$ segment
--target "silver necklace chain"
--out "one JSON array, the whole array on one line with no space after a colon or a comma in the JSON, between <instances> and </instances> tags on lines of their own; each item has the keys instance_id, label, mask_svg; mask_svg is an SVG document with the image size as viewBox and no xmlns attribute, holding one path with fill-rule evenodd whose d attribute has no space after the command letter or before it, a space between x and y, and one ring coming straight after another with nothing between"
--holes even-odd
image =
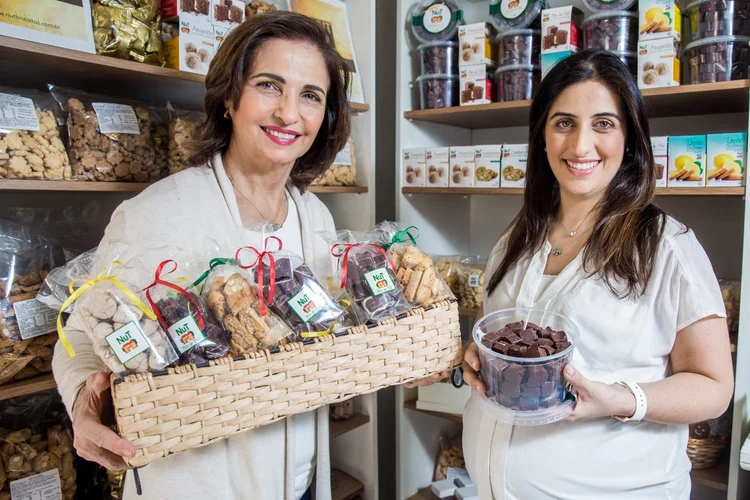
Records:
<instances>
[{"instance_id":1,"label":"silver necklace chain","mask_svg":"<svg viewBox=\"0 0 750 500\"><path fill-rule=\"evenodd\" d=\"M565 230L568 234L568 236L572 238L576 236L581 228L588 217L592 212L595 207L592 208L584 217L574 230L569 230L562 221L562 219L559 221L561 225ZM562 255L563 250L561 246L558 246L553 249L552 256L558 256Z\"/></svg>"},{"instance_id":2,"label":"silver necklace chain","mask_svg":"<svg viewBox=\"0 0 750 500\"><path fill-rule=\"evenodd\" d=\"M284 190L284 196L274 217L273 220L269 220L236 185L233 180L231 176L227 175L234 189L252 206L265 222L270 223L274 232L281 228L282 224L276 222L278 218L285 201L287 200L286 190Z\"/></svg>"}]
</instances>

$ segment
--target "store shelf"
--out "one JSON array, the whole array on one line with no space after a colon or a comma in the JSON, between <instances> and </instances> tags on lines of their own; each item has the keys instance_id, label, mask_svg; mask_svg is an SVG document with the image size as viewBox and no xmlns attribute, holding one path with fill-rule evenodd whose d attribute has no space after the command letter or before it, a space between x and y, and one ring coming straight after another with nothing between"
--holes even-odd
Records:
<instances>
[{"instance_id":1,"label":"store shelf","mask_svg":"<svg viewBox=\"0 0 750 500\"><path fill-rule=\"evenodd\" d=\"M463 195L522 195L525 189L521 188L440 188L418 187L402 187L402 194L440 194ZM656 188L656 195L661 196L741 196L745 194L745 187L713 187L691 188Z\"/></svg>"},{"instance_id":2,"label":"store shelf","mask_svg":"<svg viewBox=\"0 0 750 500\"><path fill-rule=\"evenodd\" d=\"M418 409L416 405L416 399L415 399L404 402L404 408L414 411L450 420L461 423L463 420L462 416L460 415L449 413L433 411Z\"/></svg>"},{"instance_id":3,"label":"store shelf","mask_svg":"<svg viewBox=\"0 0 750 500\"><path fill-rule=\"evenodd\" d=\"M725 461L712 468L707 469L693 470L691 473L691 477L693 484L696 484L722 491L727 491L728 487L729 463Z\"/></svg>"},{"instance_id":4,"label":"store shelf","mask_svg":"<svg viewBox=\"0 0 750 500\"><path fill-rule=\"evenodd\" d=\"M309 191L316 194L342 194L351 193L362 194L368 192L368 186L310 186Z\"/></svg>"},{"instance_id":5,"label":"store shelf","mask_svg":"<svg viewBox=\"0 0 750 500\"><path fill-rule=\"evenodd\" d=\"M56 384L52 374L47 374L0 386L0 400L3 400L16 397L35 393L46 390L55 388Z\"/></svg>"},{"instance_id":6,"label":"store shelf","mask_svg":"<svg viewBox=\"0 0 750 500\"><path fill-rule=\"evenodd\" d=\"M370 418L368 415L360 414L354 414L351 419L344 421L337 421L331 420L329 424L329 438L333 439L355 429L364 426L370 422Z\"/></svg>"},{"instance_id":7,"label":"store shelf","mask_svg":"<svg viewBox=\"0 0 750 500\"><path fill-rule=\"evenodd\" d=\"M359 497L365 487L360 481L338 469L331 469L331 494L332 500L353 500Z\"/></svg>"},{"instance_id":8,"label":"store shelf","mask_svg":"<svg viewBox=\"0 0 750 500\"><path fill-rule=\"evenodd\" d=\"M643 94L649 106L650 116L666 117L708 114L747 112L750 80L733 81L644 90ZM404 118L473 129L528 126L531 101L516 101L504 103L495 103L483 105L410 111L404 113Z\"/></svg>"}]
</instances>

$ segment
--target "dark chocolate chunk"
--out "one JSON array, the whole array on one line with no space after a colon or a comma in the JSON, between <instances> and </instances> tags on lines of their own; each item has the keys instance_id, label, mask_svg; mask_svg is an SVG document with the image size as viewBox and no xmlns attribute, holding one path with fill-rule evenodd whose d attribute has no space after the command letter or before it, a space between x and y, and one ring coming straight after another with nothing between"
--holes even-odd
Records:
<instances>
[{"instance_id":1,"label":"dark chocolate chunk","mask_svg":"<svg viewBox=\"0 0 750 500\"><path fill-rule=\"evenodd\" d=\"M586 49L600 49L618 52L635 52L637 48L638 34L638 13L624 12L600 13L590 17L583 24Z\"/></svg>"},{"instance_id":2,"label":"dark chocolate chunk","mask_svg":"<svg viewBox=\"0 0 750 500\"><path fill-rule=\"evenodd\" d=\"M750 0L710 0L708 1L691 3L690 8L686 9L687 18L689 22L692 41L710 37L739 35L744 36L750 35Z\"/></svg>"},{"instance_id":3,"label":"dark chocolate chunk","mask_svg":"<svg viewBox=\"0 0 750 500\"><path fill-rule=\"evenodd\" d=\"M686 48L683 64L688 64L691 84L747 79L749 75L748 70L749 66L747 62L750 58L750 45L746 40L732 39L719 39L718 41L702 40L689 44Z\"/></svg>"},{"instance_id":4,"label":"dark chocolate chunk","mask_svg":"<svg viewBox=\"0 0 750 500\"><path fill-rule=\"evenodd\" d=\"M545 398L550 396L554 394L557 388L557 383L550 381L548 382L543 382L540 387L540 396Z\"/></svg>"},{"instance_id":5,"label":"dark chocolate chunk","mask_svg":"<svg viewBox=\"0 0 750 500\"><path fill-rule=\"evenodd\" d=\"M534 397L527 397L521 396L519 400L519 408L526 411L535 410L539 408L539 402L538 398Z\"/></svg>"},{"instance_id":6,"label":"dark chocolate chunk","mask_svg":"<svg viewBox=\"0 0 750 500\"><path fill-rule=\"evenodd\" d=\"M531 342L532 345L529 347L525 354L525 357L530 358L537 358L546 356L547 355L543 353L541 349L535 342Z\"/></svg>"},{"instance_id":7,"label":"dark chocolate chunk","mask_svg":"<svg viewBox=\"0 0 750 500\"><path fill-rule=\"evenodd\" d=\"M526 370L525 368L519 365L513 364L509 364L503 372L503 380L505 383L509 383L513 385L519 385L522 381L524 377Z\"/></svg>"},{"instance_id":8,"label":"dark chocolate chunk","mask_svg":"<svg viewBox=\"0 0 750 500\"><path fill-rule=\"evenodd\" d=\"M561 341L563 342L557 342L553 345L557 351L561 351L566 349L570 347L572 343L565 341Z\"/></svg>"},{"instance_id":9,"label":"dark chocolate chunk","mask_svg":"<svg viewBox=\"0 0 750 500\"><path fill-rule=\"evenodd\" d=\"M546 369L542 366L532 366L527 368L527 373L526 384L530 386L539 386L549 380L548 374Z\"/></svg>"},{"instance_id":10,"label":"dark chocolate chunk","mask_svg":"<svg viewBox=\"0 0 750 500\"><path fill-rule=\"evenodd\" d=\"M509 348L510 348L512 344L506 343L508 342L499 341L494 343L491 347L492 350L499 353L506 355L508 354Z\"/></svg>"},{"instance_id":11,"label":"dark chocolate chunk","mask_svg":"<svg viewBox=\"0 0 750 500\"><path fill-rule=\"evenodd\" d=\"M525 357L525 354L528 348L526 346L519 344L515 344L510 347L508 351L508 355L514 357Z\"/></svg>"},{"instance_id":12,"label":"dark chocolate chunk","mask_svg":"<svg viewBox=\"0 0 750 500\"><path fill-rule=\"evenodd\" d=\"M538 345L543 346L554 346L555 342L548 338L540 337L537 341Z\"/></svg>"},{"instance_id":13,"label":"dark chocolate chunk","mask_svg":"<svg viewBox=\"0 0 750 500\"><path fill-rule=\"evenodd\" d=\"M520 385L504 382L502 385L500 390L503 395L510 398L515 398L519 397L521 393L520 389Z\"/></svg>"},{"instance_id":14,"label":"dark chocolate chunk","mask_svg":"<svg viewBox=\"0 0 750 500\"><path fill-rule=\"evenodd\" d=\"M490 332L486 334L485 334L483 338L482 339L483 341L487 341L491 343L498 341L500 339L500 335L499 332Z\"/></svg>"},{"instance_id":15,"label":"dark chocolate chunk","mask_svg":"<svg viewBox=\"0 0 750 500\"><path fill-rule=\"evenodd\" d=\"M538 336L536 332L532 329L530 328L526 328L528 329L522 331L519 336L524 340L535 341L537 340Z\"/></svg>"},{"instance_id":16,"label":"dark chocolate chunk","mask_svg":"<svg viewBox=\"0 0 750 500\"><path fill-rule=\"evenodd\" d=\"M517 335L512 333L512 334L501 336L500 340L503 341L513 344L515 344L519 343L522 339Z\"/></svg>"},{"instance_id":17,"label":"dark chocolate chunk","mask_svg":"<svg viewBox=\"0 0 750 500\"><path fill-rule=\"evenodd\" d=\"M533 386L525 384L520 386L521 390L521 397L527 397L540 398L541 390L539 386Z\"/></svg>"},{"instance_id":18,"label":"dark chocolate chunk","mask_svg":"<svg viewBox=\"0 0 750 500\"><path fill-rule=\"evenodd\" d=\"M523 321L519 321L517 322L511 323L507 325L506 326L505 328L512 330L517 333L518 333L526 328L524 328L524 323Z\"/></svg>"},{"instance_id":19,"label":"dark chocolate chunk","mask_svg":"<svg viewBox=\"0 0 750 500\"><path fill-rule=\"evenodd\" d=\"M567 336L565 332L559 331L553 331L550 337L555 343L560 342L566 342L568 341Z\"/></svg>"},{"instance_id":20,"label":"dark chocolate chunk","mask_svg":"<svg viewBox=\"0 0 750 500\"><path fill-rule=\"evenodd\" d=\"M540 326L532 322L529 322L527 325L527 329L531 329L535 331L536 332L541 331L542 329Z\"/></svg>"}]
</instances>

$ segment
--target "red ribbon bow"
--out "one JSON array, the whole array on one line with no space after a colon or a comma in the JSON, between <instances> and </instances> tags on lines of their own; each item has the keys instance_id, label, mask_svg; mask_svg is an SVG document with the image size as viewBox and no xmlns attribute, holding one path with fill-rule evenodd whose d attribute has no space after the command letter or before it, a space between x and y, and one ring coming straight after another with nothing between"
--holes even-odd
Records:
<instances>
[{"instance_id":1,"label":"red ribbon bow","mask_svg":"<svg viewBox=\"0 0 750 500\"><path fill-rule=\"evenodd\" d=\"M151 298L151 289L159 284L167 287L186 297L190 303L194 306L198 322L198 326L202 331L205 330L205 322L199 305L192 295L183 288L173 283L163 280L161 276L164 269L168 264L173 264L174 268L165 273L167 275L177 271L177 263L172 260L164 260L157 268L155 272L154 282L145 288L146 296L148 302L162 327L166 330L169 329L163 317L158 308Z\"/></svg>"},{"instance_id":2,"label":"red ribbon bow","mask_svg":"<svg viewBox=\"0 0 750 500\"><path fill-rule=\"evenodd\" d=\"M241 269L249 269L257 265L258 266L257 277L257 282L261 316L267 316L266 303L272 303L275 293L275 283L276 279L275 264L275 260L272 253L280 251L283 247L282 241L273 235L265 239L262 253L252 246L247 246L239 248L235 255L235 260ZM264 267L262 266L264 257L268 257L270 273L269 278L269 292L268 299L264 297L263 289ZM241 265L240 254L244 249L249 249L256 253L257 258L251 265ZM268 241L272 239L278 241L278 249L271 251L268 250Z\"/></svg>"},{"instance_id":3,"label":"red ribbon bow","mask_svg":"<svg viewBox=\"0 0 750 500\"><path fill-rule=\"evenodd\" d=\"M367 246L372 247L384 255L395 274L395 267L387 253L381 246L373 243L354 243L352 244L336 244L332 246L331 253L334 257L341 258L343 257L342 268L342 278L340 286L341 290L345 287L348 269L349 252L356 247L365 247ZM336 248L343 246L344 248L343 252L337 253Z\"/></svg>"}]
</instances>

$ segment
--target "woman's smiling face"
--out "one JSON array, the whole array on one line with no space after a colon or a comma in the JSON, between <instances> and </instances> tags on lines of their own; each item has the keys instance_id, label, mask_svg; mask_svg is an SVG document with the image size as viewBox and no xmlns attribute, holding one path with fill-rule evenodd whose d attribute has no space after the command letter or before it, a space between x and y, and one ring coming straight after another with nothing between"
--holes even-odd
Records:
<instances>
[{"instance_id":1,"label":"woman's smiling face","mask_svg":"<svg viewBox=\"0 0 750 500\"><path fill-rule=\"evenodd\" d=\"M550 166L560 186L561 193L578 198L597 198L603 195L622 163L626 145L626 124L619 97L603 84L594 80L568 86L553 103L550 109L545 127L546 152Z\"/></svg>"}]
</instances>

